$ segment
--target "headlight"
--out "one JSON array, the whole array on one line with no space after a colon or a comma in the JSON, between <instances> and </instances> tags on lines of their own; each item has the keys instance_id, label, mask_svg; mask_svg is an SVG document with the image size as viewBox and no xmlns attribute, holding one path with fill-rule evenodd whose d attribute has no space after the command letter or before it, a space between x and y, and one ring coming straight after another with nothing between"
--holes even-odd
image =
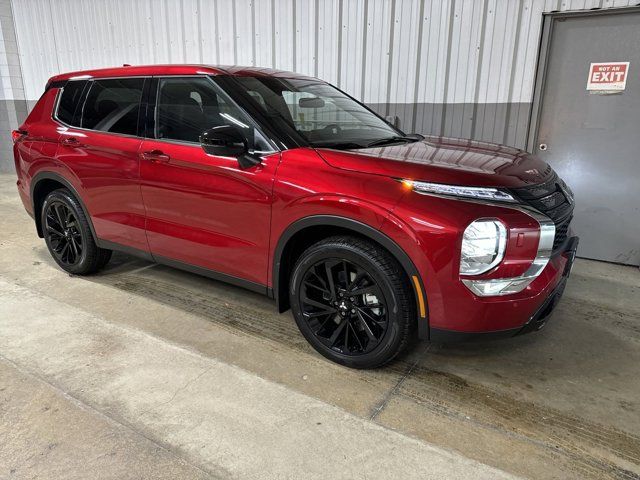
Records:
<instances>
[{"instance_id":1,"label":"headlight","mask_svg":"<svg viewBox=\"0 0 640 480\"><path fill-rule=\"evenodd\" d=\"M507 234L505 226L499 220L493 219L480 219L471 223L464 231L462 242L460 266L460 274L467 275L477 275L488 271L500 263L504 256Z\"/></svg>"},{"instance_id":2,"label":"headlight","mask_svg":"<svg viewBox=\"0 0 640 480\"><path fill-rule=\"evenodd\" d=\"M418 193L437 195L451 197L457 197L498 202L517 203L517 199L510 194L500 189L488 187L469 187L408 180L405 179L401 182L406 186L411 188Z\"/></svg>"}]
</instances>

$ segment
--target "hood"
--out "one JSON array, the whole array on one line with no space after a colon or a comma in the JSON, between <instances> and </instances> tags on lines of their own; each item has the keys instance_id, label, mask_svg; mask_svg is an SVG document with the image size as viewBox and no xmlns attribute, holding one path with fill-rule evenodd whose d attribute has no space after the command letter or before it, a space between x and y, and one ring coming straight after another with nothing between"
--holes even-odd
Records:
<instances>
[{"instance_id":1,"label":"hood","mask_svg":"<svg viewBox=\"0 0 640 480\"><path fill-rule=\"evenodd\" d=\"M340 169L407 179L457 185L517 188L528 185L542 183L552 175L552 170L548 164L527 152L498 144L442 137L426 137L421 141L400 145L350 150L316 149L329 165Z\"/></svg>"}]
</instances>

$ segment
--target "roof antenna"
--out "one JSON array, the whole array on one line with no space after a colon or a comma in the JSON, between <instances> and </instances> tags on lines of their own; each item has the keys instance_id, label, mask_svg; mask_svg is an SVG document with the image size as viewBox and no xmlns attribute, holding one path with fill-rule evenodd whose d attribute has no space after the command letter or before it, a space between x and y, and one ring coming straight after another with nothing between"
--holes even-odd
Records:
<instances>
[{"instance_id":1,"label":"roof antenna","mask_svg":"<svg viewBox=\"0 0 640 480\"><path fill-rule=\"evenodd\" d=\"M132 65L130 64L126 64L126 63L121 66L125 67L129 67Z\"/></svg>"}]
</instances>

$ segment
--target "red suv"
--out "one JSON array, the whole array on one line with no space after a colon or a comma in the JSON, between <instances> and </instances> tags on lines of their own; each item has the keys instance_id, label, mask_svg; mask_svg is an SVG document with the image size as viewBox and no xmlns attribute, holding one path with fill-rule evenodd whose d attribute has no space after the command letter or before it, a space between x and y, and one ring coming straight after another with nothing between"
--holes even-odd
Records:
<instances>
[{"instance_id":1,"label":"red suv","mask_svg":"<svg viewBox=\"0 0 640 480\"><path fill-rule=\"evenodd\" d=\"M319 353L341 364L362 368L380 366L395 357L414 337L442 341L509 336L541 328L561 294L575 254L577 239L568 231L573 209L572 192L548 165L525 152L509 147L466 140L405 134L348 95L318 79L260 68L171 65L114 68L54 76L24 124L13 133L18 192L55 261L67 272L80 275L94 273L107 263L114 249L241 286L274 297L280 312L290 308L303 335Z\"/></svg>"}]
</instances>

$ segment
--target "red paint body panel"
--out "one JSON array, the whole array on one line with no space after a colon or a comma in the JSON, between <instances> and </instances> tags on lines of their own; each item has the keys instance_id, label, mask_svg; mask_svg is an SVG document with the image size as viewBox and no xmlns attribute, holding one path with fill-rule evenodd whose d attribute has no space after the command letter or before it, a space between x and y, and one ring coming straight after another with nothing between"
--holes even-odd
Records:
<instances>
[{"instance_id":1,"label":"red paint body panel","mask_svg":"<svg viewBox=\"0 0 640 480\"><path fill-rule=\"evenodd\" d=\"M479 142L431 137L413 144L346 151L306 148L294 148L264 157L260 164L243 170L235 159L208 155L198 145L111 134L67 127L51 119L58 89L54 86L45 93L21 128L29 133L14 146L18 188L26 209L33 213L32 179L42 171L60 176L76 190L89 213L98 238L272 288L276 247L287 228L300 219L318 215L331 215L355 220L382 232L406 253L418 272L426 293L429 326L435 328L465 332L484 332L517 328L526 323L560 281L567 259L563 254L553 257L541 275L522 292L502 297L477 297L460 281L459 268L462 233L472 220L485 217L498 218L507 226L508 234L505 260L481 278L517 277L528 269L536 254L539 238L539 224L528 214L510 208L423 195L409 190L397 178L470 186L518 187L543 181L552 173L545 163L523 152L512 148ZM53 77L50 83L74 78L167 75L243 75L302 76L265 69L195 65L126 67L70 73ZM158 150L167 156L161 161L141 160L141 153ZM62 139L77 138L78 145L64 145Z\"/></svg>"},{"instance_id":2,"label":"red paint body panel","mask_svg":"<svg viewBox=\"0 0 640 480\"><path fill-rule=\"evenodd\" d=\"M486 274L474 278L499 278L519 275L527 269L535 256L537 246L533 249L527 244L517 248L514 240L523 225L529 224L532 219L526 214L506 208L458 201L430 196L410 194L405 196L381 229L383 233L396 240L404 250L408 252L419 271L423 280L428 303L430 327L467 332L484 332L517 328L529 319L559 282L566 262L566 257L557 256L549 263L541 275L522 292L504 297L478 297L463 285L459 277L460 245L463 231L470 222L478 218L486 217L499 218L508 226L515 225L515 236L510 232L506 256L511 262L504 262ZM537 237L537 231L530 229L529 233ZM408 230L411 234L405 235Z\"/></svg>"},{"instance_id":3,"label":"red paint body panel","mask_svg":"<svg viewBox=\"0 0 640 480\"><path fill-rule=\"evenodd\" d=\"M98 132L93 132L71 128L59 127L60 139L76 138L80 144L68 146L61 143L56 154L58 162L69 167L73 175L81 181L79 187L83 193L83 200L92 218L96 234L99 238L148 252L148 247L145 230L145 212L140 187L140 164L138 155L141 139Z\"/></svg>"},{"instance_id":4,"label":"red paint body panel","mask_svg":"<svg viewBox=\"0 0 640 480\"><path fill-rule=\"evenodd\" d=\"M522 151L509 147L481 142L437 137L426 137L424 141L403 145L361 149L348 152L332 150L323 150L322 155L330 165L340 169L408 179L427 181L437 183L461 185L510 187L521 187L532 181L542 182L551 172L546 163ZM547 175L542 174L547 171Z\"/></svg>"},{"instance_id":5,"label":"red paint body panel","mask_svg":"<svg viewBox=\"0 0 640 480\"><path fill-rule=\"evenodd\" d=\"M266 286L273 182L280 155L276 154L264 158L262 164L244 170L240 168L236 159L207 155L199 145L182 144L146 139L139 148L141 152L157 150L169 156L168 162L141 161L141 186L147 218L147 236L152 253L255 282Z\"/></svg>"}]
</instances>

